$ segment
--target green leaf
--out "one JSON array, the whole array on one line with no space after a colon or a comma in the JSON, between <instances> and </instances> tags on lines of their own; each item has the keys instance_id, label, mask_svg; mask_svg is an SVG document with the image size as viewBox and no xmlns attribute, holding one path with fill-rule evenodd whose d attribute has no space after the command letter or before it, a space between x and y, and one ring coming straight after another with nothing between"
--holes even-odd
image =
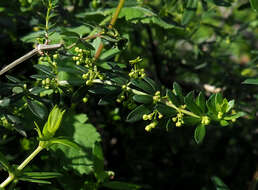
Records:
<instances>
[{"instance_id":1,"label":"green leaf","mask_svg":"<svg viewBox=\"0 0 258 190\"><path fill-rule=\"evenodd\" d=\"M110 49L106 51L102 54L101 53L100 60L104 61L107 60L108 60L113 57L119 53L120 53L120 50L117 48L114 48Z\"/></svg>"},{"instance_id":2,"label":"green leaf","mask_svg":"<svg viewBox=\"0 0 258 190\"><path fill-rule=\"evenodd\" d=\"M225 120L220 120L220 125L224 127L224 126L228 126L229 124L229 122Z\"/></svg>"},{"instance_id":3,"label":"green leaf","mask_svg":"<svg viewBox=\"0 0 258 190\"><path fill-rule=\"evenodd\" d=\"M6 98L1 99L0 102L0 107L5 107L9 106L10 102L10 99L5 97Z\"/></svg>"},{"instance_id":4,"label":"green leaf","mask_svg":"<svg viewBox=\"0 0 258 190\"><path fill-rule=\"evenodd\" d=\"M13 93L18 94L23 92L24 91L22 87L17 86L13 88L12 91Z\"/></svg>"},{"instance_id":5,"label":"green leaf","mask_svg":"<svg viewBox=\"0 0 258 190\"><path fill-rule=\"evenodd\" d=\"M227 7L231 6L231 3L227 1L223 0L206 0L210 2L211 2L216 5L218 6L222 6Z\"/></svg>"},{"instance_id":6,"label":"green leaf","mask_svg":"<svg viewBox=\"0 0 258 190\"><path fill-rule=\"evenodd\" d=\"M141 188L141 186L134 184L124 182L118 181L110 181L112 182L107 182L103 184L103 186L110 189L119 190L137 190Z\"/></svg>"},{"instance_id":7,"label":"green leaf","mask_svg":"<svg viewBox=\"0 0 258 190\"><path fill-rule=\"evenodd\" d=\"M153 97L149 95L134 95L133 98L133 100L139 103L150 104L153 102Z\"/></svg>"},{"instance_id":8,"label":"green leaf","mask_svg":"<svg viewBox=\"0 0 258 190\"><path fill-rule=\"evenodd\" d=\"M230 111L234 106L235 102L236 101L233 100L229 101L227 106L226 113Z\"/></svg>"},{"instance_id":9,"label":"green leaf","mask_svg":"<svg viewBox=\"0 0 258 190\"><path fill-rule=\"evenodd\" d=\"M169 89L167 89L167 95L169 99L175 106L179 106L180 105L179 102L178 97Z\"/></svg>"},{"instance_id":10,"label":"green leaf","mask_svg":"<svg viewBox=\"0 0 258 190\"><path fill-rule=\"evenodd\" d=\"M162 103L157 103L156 109L163 115L169 117L175 116L177 113L178 112L174 109Z\"/></svg>"},{"instance_id":11,"label":"green leaf","mask_svg":"<svg viewBox=\"0 0 258 190\"><path fill-rule=\"evenodd\" d=\"M206 132L206 127L203 125L198 125L195 130L194 135L195 142L198 144L200 144L203 140L205 136Z\"/></svg>"},{"instance_id":12,"label":"green leaf","mask_svg":"<svg viewBox=\"0 0 258 190\"><path fill-rule=\"evenodd\" d=\"M77 33L73 31L69 31L63 28L61 33L59 33L63 36L70 37L78 38L79 40L80 36L78 33Z\"/></svg>"},{"instance_id":13,"label":"green leaf","mask_svg":"<svg viewBox=\"0 0 258 190\"><path fill-rule=\"evenodd\" d=\"M216 176L212 176L214 177L211 177L211 179L214 184L216 188L216 190L230 190L228 186L224 184L224 183L221 179Z\"/></svg>"},{"instance_id":14,"label":"green leaf","mask_svg":"<svg viewBox=\"0 0 258 190\"><path fill-rule=\"evenodd\" d=\"M258 10L258 1L256 0L249 0L251 5L252 9L257 12Z\"/></svg>"},{"instance_id":15,"label":"green leaf","mask_svg":"<svg viewBox=\"0 0 258 190\"><path fill-rule=\"evenodd\" d=\"M181 104L183 104L184 99L181 86L176 82L174 82L173 85L173 89L176 95L176 97L177 95L179 99Z\"/></svg>"},{"instance_id":16,"label":"green leaf","mask_svg":"<svg viewBox=\"0 0 258 190\"><path fill-rule=\"evenodd\" d=\"M39 37L43 37L45 33L44 31L37 31L39 32L34 32L30 33L27 35L21 38L22 41L25 42L29 43L33 43L37 41L36 39Z\"/></svg>"},{"instance_id":17,"label":"green leaf","mask_svg":"<svg viewBox=\"0 0 258 190\"><path fill-rule=\"evenodd\" d=\"M127 122L135 122L141 120L143 115L145 114L149 114L151 111L150 109L143 105L141 105L137 107L129 113L126 119Z\"/></svg>"},{"instance_id":18,"label":"green leaf","mask_svg":"<svg viewBox=\"0 0 258 190\"><path fill-rule=\"evenodd\" d=\"M224 117L223 119L227 120L231 120L236 119L238 118L246 115L247 114L243 112L239 112L235 114L232 114L234 115Z\"/></svg>"},{"instance_id":19,"label":"green leaf","mask_svg":"<svg viewBox=\"0 0 258 190\"><path fill-rule=\"evenodd\" d=\"M216 111L215 100L216 94L212 94L214 95L211 95L206 103L208 110L210 113L214 114L218 113Z\"/></svg>"},{"instance_id":20,"label":"green leaf","mask_svg":"<svg viewBox=\"0 0 258 190\"><path fill-rule=\"evenodd\" d=\"M135 6L136 7L124 7L119 15L119 18L125 17L126 20L136 24L139 23L150 24L148 25L153 24L165 29L171 29L175 28L180 29L176 25L168 23L163 20L156 14L150 10L143 7L139 7Z\"/></svg>"},{"instance_id":21,"label":"green leaf","mask_svg":"<svg viewBox=\"0 0 258 190\"><path fill-rule=\"evenodd\" d=\"M54 178L62 176L62 174L57 172L23 172L22 177L24 177L34 179L47 179Z\"/></svg>"},{"instance_id":22,"label":"green leaf","mask_svg":"<svg viewBox=\"0 0 258 190\"><path fill-rule=\"evenodd\" d=\"M27 98L27 100L28 106L32 113L36 116L42 119L44 119L47 115L47 111L48 113L46 106L42 103L38 101L34 100L31 100Z\"/></svg>"},{"instance_id":23,"label":"green leaf","mask_svg":"<svg viewBox=\"0 0 258 190\"><path fill-rule=\"evenodd\" d=\"M183 120L185 124L192 126L194 126L201 122L201 119L199 118L197 118L189 116L184 116Z\"/></svg>"},{"instance_id":24,"label":"green leaf","mask_svg":"<svg viewBox=\"0 0 258 190\"><path fill-rule=\"evenodd\" d=\"M93 149L94 161L94 172L96 175L99 181L100 179L102 183L104 181L106 181L104 180L108 177L107 174L104 169L104 159L103 152L101 146L101 144L97 142L94 145Z\"/></svg>"},{"instance_id":25,"label":"green leaf","mask_svg":"<svg viewBox=\"0 0 258 190\"><path fill-rule=\"evenodd\" d=\"M258 85L258 79L247 79L243 82L241 83L243 84L251 84ZM257 0L253 0L255 1ZM257 3L258 3L258 2L257 1Z\"/></svg>"},{"instance_id":26,"label":"green leaf","mask_svg":"<svg viewBox=\"0 0 258 190\"><path fill-rule=\"evenodd\" d=\"M217 112L221 111L221 106L223 102L223 98L221 94L222 93L216 93L215 96L215 104L216 110Z\"/></svg>"},{"instance_id":27,"label":"green leaf","mask_svg":"<svg viewBox=\"0 0 258 190\"><path fill-rule=\"evenodd\" d=\"M108 85L95 85L88 91L95 94L104 94L102 95L114 94L119 93L121 91L119 87L118 86Z\"/></svg>"},{"instance_id":28,"label":"green leaf","mask_svg":"<svg viewBox=\"0 0 258 190\"><path fill-rule=\"evenodd\" d=\"M75 149L79 150L80 148L77 144L68 139L64 137L59 137L57 138L52 138L49 140L50 146L54 144L59 144L64 145L71 148L75 148Z\"/></svg>"},{"instance_id":29,"label":"green leaf","mask_svg":"<svg viewBox=\"0 0 258 190\"><path fill-rule=\"evenodd\" d=\"M57 166L64 169L68 171L73 170L80 175L85 174L89 174L94 172L94 162L95 156L93 152L94 147L96 143L101 141L100 135L92 124L86 123L87 117L85 114L81 114L77 115L72 113L67 113L70 117L65 117L61 128L57 132L56 136L64 136L70 139L73 139L74 142L80 146L80 150L57 144L51 146L50 149L52 149L53 157L58 160Z\"/></svg>"},{"instance_id":30,"label":"green leaf","mask_svg":"<svg viewBox=\"0 0 258 190\"><path fill-rule=\"evenodd\" d=\"M186 10L185 8L182 20L182 25L184 25L188 24L195 15L195 14L197 10L198 0L189 0L187 1Z\"/></svg>"},{"instance_id":31,"label":"green leaf","mask_svg":"<svg viewBox=\"0 0 258 190\"><path fill-rule=\"evenodd\" d=\"M156 91L158 90L158 86L157 85L152 79L148 77L144 77L143 80L145 81L150 85L151 85L155 92Z\"/></svg>"},{"instance_id":32,"label":"green leaf","mask_svg":"<svg viewBox=\"0 0 258 190\"><path fill-rule=\"evenodd\" d=\"M54 77L55 76L51 68L51 67L45 65L40 64L34 65L32 66L39 70L48 75Z\"/></svg>"},{"instance_id":33,"label":"green leaf","mask_svg":"<svg viewBox=\"0 0 258 190\"><path fill-rule=\"evenodd\" d=\"M19 84L23 82L22 81L15 77L8 75L6 75L6 78L12 82L15 83Z\"/></svg>"},{"instance_id":34,"label":"green leaf","mask_svg":"<svg viewBox=\"0 0 258 190\"><path fill-rule=\"evenodd\" d=\"M76 33L81 37L85 35L85 34L89 34L91 31L92 30L88 27L84 25L80 25L80 26L72 28L67 28L64 30Z\"/></svg>"},{"instance_id":35,"label":"green leaf","mask_svg":"<svg viewBox=\"0 0 258 190\"><path fill-rule=\"evenodd\" d=\"M17 179L20 179L18 180L25 181L34 183L47 184L51 184L51 182L44 180L34 179L22 177Z\"/></svg>"},{"instance_id":36,"label":"green leaf","mask_svg":"<svg viewBox=\"0 0 258 190\"><path fill-rule=\"evenodd\" d=\"M132 84L136 87L144 91L145 92L150 93L148 94L154 95L156 91L155 92L155 88L151 87L153 86L143 80L138 79L134 79L133 81L132 79Z\"/></svg>"},{"instance_id":37,"label":"green leaf","mask_svg":"<svg viewBox=\"0 0 258 190\"><path fill-rule=\"evenodd\" d=\"M200 92L197 97L196 102L197 106L199 106L199 107L202 111L204 114L206 111L206 103L204 94L201 92Z\"/></svg>"},{"instance_id":38,"label":"green leaf","mask_svg":"<svg viewBox=\"0 0 258 190\"><path fill-rule=\"evenodd\" d=\"M188 109L192 112L198 115L201 115L202 111L201 110L196 104L194 98L194 92L192 92L194 91L190 92L186 95L185 99L185 103Z\"/></svg>"}]
</instances>

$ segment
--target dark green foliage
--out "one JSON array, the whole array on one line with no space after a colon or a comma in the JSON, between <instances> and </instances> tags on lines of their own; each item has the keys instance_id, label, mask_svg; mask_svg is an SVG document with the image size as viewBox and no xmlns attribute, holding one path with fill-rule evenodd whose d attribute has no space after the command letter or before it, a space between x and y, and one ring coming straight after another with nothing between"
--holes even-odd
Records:
<instances>
[{"instance_id":1,"label":"dark green foliage","mask_svg":"<svg viewBox=\"0 0 258 190\"><path fill-rule=\"evenodd\" d=\"M46 0L38 1L22 0L0 1L0 64L1 68L30 51L37 44L63 44L60 48L41 52L37 55L21 63L0 77L0 185L12 173L17 179L5 189L87 189L91 190L112 189L122 190L147 189L215 189L219 190L238 189L254 189L252 177L256 170L257 160L257 95L258 91L257 52L257 15L258 5L256 0L235 1L231 0L157 0L153 1L137 0L126 0L114 25L108 25L119 1L109 0L105 1L97 0L88 1L78 0ZM42 151L21 171L16 169L24 159L34 151L38 143L49 151ZM56 104L60 110L51 115L51 111ZM101 55L97 55L103 44ZM61 114L62 122L57 119Z\"/></svg>"}]
</instances>

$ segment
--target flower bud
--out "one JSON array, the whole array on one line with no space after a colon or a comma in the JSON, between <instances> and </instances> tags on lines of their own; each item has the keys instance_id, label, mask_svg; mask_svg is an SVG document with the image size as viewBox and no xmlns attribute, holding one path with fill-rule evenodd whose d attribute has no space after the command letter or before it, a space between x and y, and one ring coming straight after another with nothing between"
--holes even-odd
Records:
<instances>
[{"instance_id":1,"label":"flower bud","mask_svg":"<svg viewBox=\"0 0 258 190\"><path fill-rule=\"evenodd\" d=\"M56 106L51 110L51 111L48 117L48 121L45 124L43 130L43 136L49 138L53 137L60 126L63 116L63 115L65 112L65 110L62 110Z\"/></svg>"}]
</instances>

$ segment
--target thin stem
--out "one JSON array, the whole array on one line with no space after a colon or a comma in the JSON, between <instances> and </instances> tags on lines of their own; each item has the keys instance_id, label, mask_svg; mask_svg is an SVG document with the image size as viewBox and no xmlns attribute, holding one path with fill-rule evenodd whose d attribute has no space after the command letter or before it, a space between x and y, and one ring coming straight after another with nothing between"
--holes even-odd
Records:
<instances>
[{"instance_id":1,"label":"thin stem","mask_svg":"<svg viewBox=\"0 0 258 190\"><path fill-rule=\"evenodd\" d=\"M117 19L122 8L124 4L125 0L120 0L115 12L112 18L108 27L110 29L112 29ZM103 43L101 43L98 48L96 52L94 57L96 61L98 59L101 54L102 51L104 46Z\"/></svg>"},{"instance_id":2,"label":"thin stem","mask_svg":"<svg viewBox=\"0 0 258 190\"><path fill-rule=\"evenodd\" d=\"M21 171L36 155L42 150L45 149L43 147L39 146L24 160L17 168L17 170Z\"/></svg>"},{"instance_id":3,"label":"thin stem","mask_svg":"<svg viewBox=\"0 0 258 190\"><path fill-rule=\"evenodd\" d=\"M48 28L49 22L49 18L50 12L52 8L52 4L50 0L49 2L46 16L46 21L45 25L46 35L48 32L49 26Z\"/></svg>"},{"instance_id":4,"label":"thin stem","mask_svg":"<svg viewBox=\"0 0 258 190\"><path fill-rule=\"evenodd\" d=\"M9 173L9 175L7 179L0 184L0 188L4 188L5 187L13 180L15 176L11 173Z\"/></svg>"},{"instance_id":5,"label":"thin stem","mask_svg":"<svg viewBox=\"0 0 258 190\"><path fill-rule=\"evenodd\" d=\"M165 100L165 104L170 107L171 107L179 112L181 112L185 114L196 118L200 118L201 117L197 115L192 112L189 111L181 108L179 108L172 103L172 102ZM104 81L97 79L93 80L93 83L100 83L109 85L113 85L114 84L110 81ZM146 93L133 89L129 87L127 88L131 90L132 90L133 93L140 95L147 95Z\"/></svg>"},{"instance_id":6,"label":"thin stem","mask_svg":"<svg viewBox=\"0 0 258 190\"><path fill-rule=\"evenodd\" d=\"M113 16L111 21L109 25L109 27L111 30L114 25L117 19L122 8L124 4L125 0L120 0L120 1Z\"/></svg>"},{"instance_id":7,"label":"thin stem","mask_svg":"<svg viewBox=\"0 0 258 190\"><path fill-rule=\"evenodd\" d=\"M20 171L27 165L28 165L31 160L42 150L45 149L41 146L39 146L23 161L17 168L17 170ZM11 182L14 180L15 176L13 173L9 172L9 176L8 177L5 181L0 184L0 188L4 188L5 187Z\"/></svg>"},{"instance_id":8,"label":"thin stem","mask_svg":"<svg viewBox=\"0 0 258 190\"><path fill-rule=\"evenodd\" d=\"M172 103L173 102L168 101L164 102L167 103L165 104L173 108L179 112L181 112L185 114L196 118L200 118L201 117L191 112L181 108L179 108Z\"/></svg>"}]
</instances>

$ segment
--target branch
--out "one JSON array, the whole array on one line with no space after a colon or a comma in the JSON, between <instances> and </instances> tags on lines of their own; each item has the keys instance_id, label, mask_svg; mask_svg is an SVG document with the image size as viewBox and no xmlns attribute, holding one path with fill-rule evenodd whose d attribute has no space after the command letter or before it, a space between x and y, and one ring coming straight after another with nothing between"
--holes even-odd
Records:
<instances>
[{"instance_id":1,"label":"branch","mask_svg":"<svg viewBox=\"0 0 258 190\"><path fill-rule=\"evenodd\" d=\"M120 0L115 12L112 18L108 27L110 29L112 29L117 19L122 8L124 4L125 0ZM96 52L94 57L96 61L98 59L101 53L104 46L103 43L101 43L98 48Z\"/></svg>"},{"instance_id":2,"label":"branch","mask_svg":"<svg viewBox=\"0 0 258 190\"><path fill-rule=\"evenodd\" d=\"M23 62L37 54L42 54L42 51L45 50L50 50L57 49L63 46L61 45L63 44L56 44L48 45L44 44L41 44L37 45L37 47L21 57L11 63L5 67L0 71L0 75L4 75L3 74L19 64Z\"/></svg>"}]
</instances>

